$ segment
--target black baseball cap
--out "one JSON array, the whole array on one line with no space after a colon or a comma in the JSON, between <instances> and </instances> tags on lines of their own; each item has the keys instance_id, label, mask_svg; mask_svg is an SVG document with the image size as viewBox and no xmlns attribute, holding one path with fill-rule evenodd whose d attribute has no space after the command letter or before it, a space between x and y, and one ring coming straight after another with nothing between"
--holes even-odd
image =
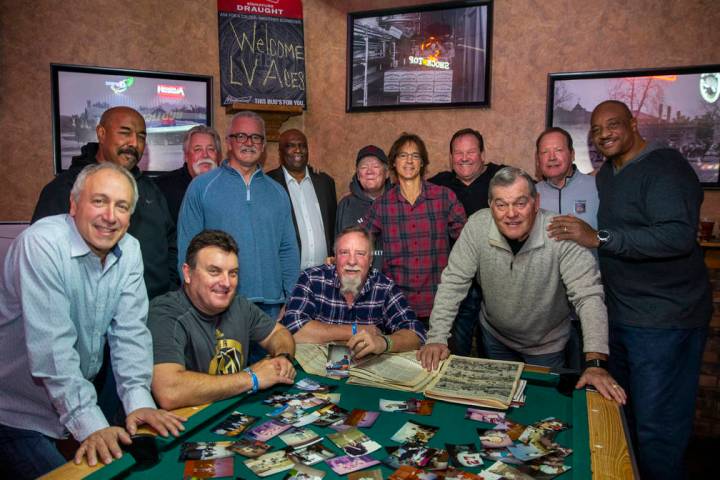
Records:
<instances>
[{"instance_id":1,"label":"black baseball cap","mask_svg":"<svg viewBox=\"0 0 720 480\"><path fill-rule=\"evenodd\" d=\"M377 158L386 165L388 165L388 159L384 151L380 148L374 145L367 145L359 150L356 160L356 167L362 159L366 157L373 156Z\"/></svg>"}]
</instances>

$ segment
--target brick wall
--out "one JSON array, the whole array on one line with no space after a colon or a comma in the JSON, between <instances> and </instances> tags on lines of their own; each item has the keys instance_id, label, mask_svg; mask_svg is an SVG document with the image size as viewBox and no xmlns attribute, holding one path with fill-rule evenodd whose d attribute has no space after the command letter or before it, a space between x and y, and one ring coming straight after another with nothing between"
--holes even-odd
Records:
<instances>
[{"instance_id":1,"label":"brick wall","mask_svg":"<svg viewBox=\"0 0 720 480\"><path fill-rule=\"evenodd\" d=\"M704 354L699 383L699 389L696 407L695 426L694 434L699 437L720 437L720 269L711 269L710 274L714 289L713 295L714 307Z\"/></svg>"}]
</instances>

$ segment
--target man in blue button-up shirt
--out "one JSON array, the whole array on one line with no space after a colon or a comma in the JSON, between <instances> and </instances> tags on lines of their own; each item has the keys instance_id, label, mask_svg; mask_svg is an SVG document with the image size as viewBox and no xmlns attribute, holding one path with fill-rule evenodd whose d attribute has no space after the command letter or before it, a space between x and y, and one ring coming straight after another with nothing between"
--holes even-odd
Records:
<instances>
[{"instance_id":1,"label":"man in blue button-up shirt","mask_svg":"<svg viewBox=\"0 0 720 480\"><path fill-rule=\"evenodd\" d=\"M139 424L147 423L166 436L183 428L179 417L157 409L150 393L152 362L151 336L145 324L148 306L139 244L131 235L125 235L138 195L134 178L120 166L107 162L85 168L78 177L71 192L70 214L48 217L36 223L21 234L9 248L0 282L0 456L3 472L15 478L34 478L66 462L55 446L55 440L71 435L81 444L74 458L77 464L86 456L89 465L94 465L98 458L105 464L121 456L120 442L128 445ZM98 406L92 380L100 369L106 340L109 344L120 398L127 413L126 428L111 427Z\"/></svg>"}]
</instances>

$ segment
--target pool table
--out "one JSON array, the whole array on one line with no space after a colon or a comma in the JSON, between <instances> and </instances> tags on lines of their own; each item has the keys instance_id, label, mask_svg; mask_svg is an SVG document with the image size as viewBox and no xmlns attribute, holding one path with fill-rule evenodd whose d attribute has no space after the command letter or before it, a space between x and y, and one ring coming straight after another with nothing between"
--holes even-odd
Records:
<instances>
[{"instance_id":1,"label":"pool table","mask_svg":"<svg viewBox=\"0 0 720 480\"><path fill-rule=\"evenodd\" d=\"M575 452L565 460L573 468L556 478L563 479L636 479L634 464L626 438L623 419L618 405L591 391L574 390L571 395L563 395L557 388L560 376L526 369L522 376L528 381L525 406L508 410L508 417L520 423L531 423L552 415L571 424L572 428L560 433L556 439L560 445L572 448ZM181 409L179 413L190 417L181 438L156 438L159 452L159 463L142 471L131 455L127 454L109 465L92 467L69 463L51 472L43 478L63 480L85 478L92 480L116 478L182 478L184 463L178 461L180 445L186 441L212 441L232 439L211 433L212 428L234 410L257 416L270 412L271 407L260 402L270 394L287 390L294 387L283 386L249 395L235 397L204 406ZM391 413L383 412L371 428L362 430L382 445L394 445L390 437L409 419L441 427L429 442L429 446L443 447L445 443L479 443L476 428L492 428L487 424L464 419L467 406L437 401L432 416L418 416L397 412ZM314 377L325 383L338 384L337 392L341 394L340 406L346 409L360 408L377 411L379 398L394 399L418 398L421 394L350 385L342 381ZM254 475L243 463L244 457L235 456L235 476L254 479ZM329 471L325 479L340 478L326 465L322 463L313 467ZM323 436L335 431L330 429L310 426ZM267 442L274 447L281 447L285 444L276 437ZM341 452L330 440L324 439L324 445L337 452ZM381 468L385 478L393 471L383 465L370 468ZM370 454L381 460L386 454L383 449ZM287 471L265 478L282 479ZM297 379L308 375L300 372ZM477 469L466 469L476 473Z\"/></svg>"}]
</instances>

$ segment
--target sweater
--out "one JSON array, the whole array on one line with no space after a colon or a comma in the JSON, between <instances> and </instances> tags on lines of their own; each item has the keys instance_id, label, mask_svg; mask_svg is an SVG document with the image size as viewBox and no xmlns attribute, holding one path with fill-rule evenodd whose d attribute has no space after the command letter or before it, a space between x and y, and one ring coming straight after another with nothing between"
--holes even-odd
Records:
<instances>
[{"instance_id":1,"label":"sweater","mask_svg":"<svg viewBox=\"0 0 720 480\"><path fill-rule=\"evenodd\" d=\"M224 160L218 168L194 178L187 190L180 212L178 226L179 270L184 262L187 248L193 237L204 229L220 229L233 236L239 247L239 275L238 292L254 303L282 304L292 292L300 272L300 256L292 220L292 208L287 194L282 187L258 168L247 185L242 175L234 169Z\"/></svg>"},{"instance_id":2,"label":"sweater","mask_svg":"<svg viewBox=\"0 0 720 480\"><path fill-rule=\"evenodd\" d=\"M584 221L592 227L597 230L597 212L599 202L595 178L579 171L573 165L573 175L566 177L564 186L559 188L547 180L539 182L536 187L540 197L541 207L552 212L563 215L572 215Z\"/></svg>"},{"instance_id":3,"label":"sweater","mask_svg":"<svg viewBox=\"0 0 720 480\"><path fill-rule=\"evenodd\" d=\"M597 174L597 183L600 199L598 226L611 234L609 240L598 248L600 266L605 288L610 321L632 326L662 328L692 328L708 324L712 311L711 291L702 251L697 241L697 228L703 193L696 174L688 163L677 150L649 144L639 155L617 172L611 162L606 162Z\"/></svg>"},{"instance_id":4,"label":"sweater","mask_svg":"<svg viewBox=\"0 0 720 480\"><path fill-rule=\"evenodd\" d=\"M571 241L557 241L548 237L546 229L554 214L540 209L527 239L517 255L513 255L507 241L497 228L489 209L483 209L471 216L451 252L448 264L442 275L430 321L431 328L428 337L428 343L446 343L460 303L466 295L471 281L475 277L482 288L484 297L481 313L481 323L491 334L508 347L524 354L537 355L557 352L563 349L570 333L571 303L575 308L581 320L585 352L608 353L607 315L597 262L589 250Z\"/></svg>"}]
</instances>

